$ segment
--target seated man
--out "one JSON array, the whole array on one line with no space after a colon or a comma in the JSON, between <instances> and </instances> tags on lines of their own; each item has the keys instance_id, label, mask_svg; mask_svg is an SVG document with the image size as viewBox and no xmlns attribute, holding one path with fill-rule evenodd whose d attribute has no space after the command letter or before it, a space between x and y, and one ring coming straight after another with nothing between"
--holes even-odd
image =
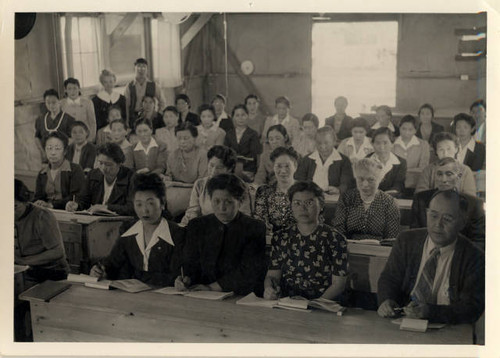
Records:
<instances>
[{"instance_id":1,"label":"seated man","mask_svg":"<svg viewBox=\"0 0 500 358\"><path fill-rule=\"evenodd\" d=\"M412 205L412 219L411 228L421 228L427 226L427 220L426 211L433 195L439 190L459 189L460 186L461 174L458 162L455 159L447 157L438 161L436 165L436 175L435 180L438 188L428 190L415 194ZM468 207L465 226L460 233L480 245L484 248L485 232L485 214L482 200L476 197L463 193L463 196L467 199Z\"/></svg>"},{"instance_id":2,"label":"seated man","mask_svg":"<svg viewBox=\"0 0 500 358\"><path fill-rule=\"evenodd\" d=\"M431 322L452 323L473 323L478 319L484 310L485 291L484 252L459 233L463 227L467 213L467 199L453 190L435 192L427 211L427 229L417 229L406 231L400 234L392 250L378 283L378 314L383 317L395 317L397 309L402 306L407 318L428 319Z\"/></svg>"}]
</instances>

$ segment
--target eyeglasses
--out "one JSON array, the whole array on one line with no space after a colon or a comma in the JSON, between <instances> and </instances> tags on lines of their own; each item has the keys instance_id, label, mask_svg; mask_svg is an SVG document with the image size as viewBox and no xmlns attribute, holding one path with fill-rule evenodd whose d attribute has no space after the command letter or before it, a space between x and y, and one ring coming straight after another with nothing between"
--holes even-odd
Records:
<instances>
[{"instance_id":1,"label":"eyeglasses","mask_svg":"<svg viewBox=\"0 0 500 358\"><path fill-rule=\"evenodd\" d=\"M313 198L302 201L300 200L292 200L291 204L292 204L293 207L300 207L311 208L315 203L315 199Z\"/></svg>"},{"instance_id":2,"label":"eyeglasses","mask_svg":"<svg viewBox=\"0 0 500 358\"><path fill-rule=\"evenodd\" d=\"M428 209L426 209L427 216L434 221L441 220L442 218L443 223L446 225L450 225L454 224L455 220L455 217L451 215L447 214L441 214L438 212L434 210Z\"/></svg>"}]
</instances>

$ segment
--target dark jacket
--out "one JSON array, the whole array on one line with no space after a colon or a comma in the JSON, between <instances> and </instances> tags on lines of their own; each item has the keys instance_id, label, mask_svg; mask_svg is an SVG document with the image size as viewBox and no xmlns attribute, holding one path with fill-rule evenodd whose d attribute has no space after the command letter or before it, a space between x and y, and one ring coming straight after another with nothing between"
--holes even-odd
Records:
<instances>
[{"instance_id":1,"label":"dark jacket","mask_svg":"<svg viewBox=\"0 0 500 358\"><path fill-rule=\"evenodd\" d=\"M329 186L333 186L338 187L341 193L345 192L348 189L355 187L355 183L351 163L349 159L344 154L339 153L342 159L342 160L333 162L328 169L328 174ZM301 159L296 172L294 176L296 180L307 181L312 181L316 168L316 161L308 156Z\"/></svg>"},{"instance_id":2,"label":"dark jacket","mask_svg":"<svg viewBox=\"0 0 500 358\"><path fill-rule=\"evenodd\" d=\"M477 243L484 244L485 236L485 214L482 200L467 194L462 193L468 202L467 223L461 232L464 236ZM415 194L412 204L412 221L410 227L413 228L423 228L427 227L427 221L426 210L429 206L432 197L439 189L432 189L421 192Z\"/></svg>"},{"instance_id":3,"label":"dark jacket","mask_svg":"<svg viewBox=\"0 0 500 358\"><path fill-rule=\"evenodd\" d=\"M62 199L52 202L53 207L56 209L64 209L67 202L72 200L74 196L79 195L84 185L85 180L85 176L82 169L78 164L70 163L68 162L70 166L70 170L61 170L60 174ZM40 171L36 180L36 188L34 197L34 201L41 200L48 201L46 190L46 187L48 178L47 175L50 170L47 166Z\"/></svg>"},{"instance_id":4,"label":"dark jacket","mask_svg":"<svg viewBox=\"0 0 500 358\"><path fill-rule=\"evenodd\" d=\"M459 234L456 244L451 264L449 283L450 305L443 305L429 304L429 322L456 323L473 323L478 319L484 310L485 288L485 278L484 253L466 238ZM410 299L410 294L416 282L424 244L428 234L426 229L415 229L406 231L400 234L393 247L387 263L378 282L378 299L379 305L388 299L392 299L402 306L406 305Z\"/></svg>"},{"instance_id":5,"label":"dark jacket","mask_svg":"<svg viewBox=\"0 0 500 358\"><path fill-rule=\"evenodd\" d=\"M431 124L431 133L428 141L431 145L431 149L432 148L432 144L433 138L436 134L444 131L444 127L441 125L432 121ZM416 132L416 136L421 139L423 139L421 131L421 125L420 123Z\"/></svg>"},{"instance_id":6,"label":"dark jacket","mask_svg":"<svg viewBox=\"0 0 500 358\"><path fill-rule=\"evenodd\" d=\"M484 168L485 166L486 153L486 149L485 145L481 143L476 141L474 151L472 152L468 148L464 160L464 164L470 167L472 171L478 171Z\"/></svg>"},{"instance_id":7,"label":"dark jacket","mask_svg":"<svg viewBox=\"0 0 500 358\"><path fill-rule=\"evenodd\" d=\"M92 98L92 100L94 107L96 118L97 130L98 130L108 125L108 118L109 110L111 106L115 106L120 107L121 117L125 119L126 117L126 100L124 96L120 94L118 101L114 103L104 101L97 95Z\"/></svg>"},{"instance_id":8,"label":"dark jacket","mask_svg":"<svg viewBox=\"0 0 500 358\"><path fill-rule=\"evenodd\" d=\"M352 127L353 118L347 115L345 115L345 116L342 120L340 128L338 133L336 133L338 141L339 142L346 138L351 137L352 135L351 131ZM334 115L325 119L325 125L330 125L333 129L334 127L335 116Z\"/></svg>"},{"instance_id":9,"label":"dark jacket","mask_svg":"<svg viewBox=\"0 0 500 358\"><path fill-rule=\"evenodd\" d=\"M132 196L132 184L131 179L134 173L128 168L121 166L117 175L116 181L108 200L107 205L109 210L114 211L120 215L128 215L132 216L135 214ZM95 169L90 171L86 180L85 185L80 195L78 196L77 201L79 205L79 209L87 209L92 205L97 204L101 204L104 196L104 176L99 169Z\"/></svg>"},{"instance_id":10,"label":"dark jacket","mask_svg":"<svg viewBox=\"0 0 500 358\"><path fill-rule=\"evenodd\" d=\"M396 190L397 194L392 196L400 197L404 189L404 185L406 176L407 167L406 160L396 155L397 158L400 162L400 164L395 165L387 172L382 180L379 185L379 189L383 191ZM371 157L375 153L371 153L366 157Z\"/></svg>"},{"instance_id":11,"label":"dark jacket","mask_svg":"<svg viewBox=\"0 0 500 358\"><path fill-rule=\"evenodd\" d=\"M137 116L135 110L137 99L137 95L136 91L135 80L133 80L127 85L129 90L130 96L130 104L128 110L129 117L128 122L129 128L134 128L134 123ZM155 97L157 90L155 82L147 80L145 94L144 96ZM162 108L159 110L163 110Z\"/></svg>"},{"instance_id":12,"label":"dark jacket","mask_svg":"<svg viewBox=\"0 0 500 358\"><path fill-rule=\"evenodd\" d=\"M256 131L248 127L244 132L239 143L237 142L235 129L232 129L227 132L225 138L224 145L231 148L235 150L238 156L238 161L243 163L243 170L251 172L256 174L257 168L257 160L258 156L261 152L261 146L258 134Z\"/></svg>"},{"instance_id":13,"label":"dark jacket","mask_svg":"<svg viewBox=\"0 0 500 358\"><path fill-rule=\"evenodd\" d=\"M161 239L151 248L148 264L148 271L143 271L143 256L136 242L136 235L122 236L116 241L108 257L103 260L104 265L109 279L113 280L122 279L137 279L145 283L160 287L169 286L173 286L175 280L180 274L180 270L185 237L185 229L168 220L168 224L174 246Z\"/></svg>"},{"instance_id":14,"label":"dark jacket","mask_svg":"<svg viewBox=\"0 0 500 358\"><path fill-rule=\"evenodd\" d=\"M223 129L226 133L230 131L232 129L234 129L234 125L232 119L230 118L222 118L219 124L219 128Z\"/></svg>"},{"instance_id":15,"label":"dark jacket","mask_svg":"<svg viewBox=\"0 0 500 358\"><path fill-rule=\"evenodd\" d=\"M215 215L211 214L193 219L188 223L183 265L185 274L191 278L193 284L209 284L217 281L224 291L233 291L237 294L244 295L254 291L260 295L263 290L263 281L266 273L265 254L265 236L266 228L263 222L252 218L239 212L235 219L230 223L226 225L220 222Z\"/></svg>"},{"instance_id":16,"label":"dark jacket","mask_svg":"<svg viewBox=\"0 0 500 358\"><path fill-rule=\"evenodd\" d=\"M95 162L97 150L95 145L89 142L83 146L81 150L80 159L78 163L82 169L93 169ZM68 161L72 162L75 150L75 143L69 145L66 152L66 158Z\"/></svg>"},{"instance_id":17,"label":"dark jacket","mask_svg":"<svg viewBox=\"0 0 500 358\"><path fill-rule=\"evenodd\" d=\"M197 126L201 124L201 121L198 115L192 112L188 112L185 122L188 122L192 124L193 126ZM181 116L180 112L179 115L178 124L182 124Z\"/></svg>"}]
</instances>

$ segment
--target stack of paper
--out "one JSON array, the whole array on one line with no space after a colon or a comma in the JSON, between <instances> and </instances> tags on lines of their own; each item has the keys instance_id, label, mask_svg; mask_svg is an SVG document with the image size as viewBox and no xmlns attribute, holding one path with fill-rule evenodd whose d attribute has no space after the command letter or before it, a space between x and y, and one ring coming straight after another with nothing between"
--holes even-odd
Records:
<instances>
[{"instance_id":1,"label":"stack of paper","mask_svg":"<svg viewBox=\"0 0 500 358\"><path fill-rule=\"evenodd\" d=\"M84 274L78 274L80 275L70 273L67 277L67 281L81 283L94 283L98 281L99 279L98 277L94 277Z\"/></svg>"},{"instance_id":2,"label":"stack of paper","mask_svg":"<svg viewBox=\"0 0 500 358\"><path fill-rule=\"evenodd\" d=\"M110 286L130 293L135 293L149 290L152 288L150 286L137 279L128 279L124 280L119 280L111 281Z\"/></svg>"},{"instance_id":3,"label":"stack of paper","mask_svg":"<svg viewBox=\"0 0 500 358\"><path fill-rule=\"evenodd\" d=\"M154 292L169 295L180 295L188 297L195 298L211 300L222 300L233 295L235 293L231 292L205 291L196 291L192 290L184 291L179 291L174 288L176 287L167 287L153 291Z\"/></svg>"}]
</instances>

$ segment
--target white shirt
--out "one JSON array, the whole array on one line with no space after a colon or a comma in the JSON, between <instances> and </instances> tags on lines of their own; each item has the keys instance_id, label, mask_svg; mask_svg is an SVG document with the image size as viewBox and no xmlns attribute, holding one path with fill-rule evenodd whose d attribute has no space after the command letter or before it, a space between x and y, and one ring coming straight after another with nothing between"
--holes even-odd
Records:
<instances>
[{"instance_id":1,"label":"white shirt","mask_svg":"<svg viewBox=\"0 0 500 358\"><path fill-rule=\"evenodd\" d=\"M82 149L84 145L86 145L87 142L86 141L80 145L75 144L74 150L74 154L72 160L73 163L78 164L79 164L81 156Z\"/></svg>"},{"instance_id":2,"label":"white shirt","mask_svg":"<svg viewBox=\"0 0 500 358\"><path fill-rule=\"evenodd\" d=\"M436 304L441 305L450 305L449 292L449 281L451 269L451 264L454 252L456 241L455 242L440 249L440 255L437 261L436 272L433 285L433 293L436 297ZM416 282L415 285L417 285L427 260L430 256L432 250L436 247L433 241L428 236L424 245L420 264ZM411 293L413 296L414 287Z\"/></svg>"},{"instance_id":3,"label":"white shirt","mask_svg":"<svg viewBox=\"0 0 500 358\"><path fill-rule=\"evenodd\" d=\"M343 160L337 150L333 149L331 155L326 159L324 163L322 161L318 151L315 151L308 157L316 161L316 168L313 176L312 181L322 188L323 190L327 190L329 186L328 173L329 166L335 161Z\"/></svg>"},{"instance_id":4,"label":"white shirt","mask_svg":"<svg viewBox=\"0 0 500 358\"><path fill-rule=\"evenodd\" d=\"M150 253L152 248L160 239L164 241L173 246L175 246L170 232L167 220L164 218L162 218L159 224L153 233L151 238L147 246L145 246L144 234L143 229L143 225L141 221L139 221L123 234L122 237L128 236L135 235L137 244L143 256L143 267L144 271L148 271L148 266Z\"/></svg>"},{"instance_id":5,"label":"white shirt","mask_svg":"<svg viewBox=\"0 0 500 358\"><path fill-rule=\"evenodd\" d=\"M392 169L393 165L397 165L401 163L400 162L396 155L392 153L391 152L388 160L385 164L378 158L377 154L373 154L372 158L379 162L382 166L381 177L384 178L387 173Z\"/></svg>"},{"instance_id":6,"label":"white shirt","mask_svg":"<svg viewBox=\"0 0 500 358\"><path fill-rule=\"evenodd\" d=\"M156 147L158 147L158 145L154 138L151 138L150 142L147 148L144 148L142 144L143 143L139 141L136 146L134 150L135 151L144 151L147 156L148 154L150 149Z\"/></svg>"},{"instance_id":7,"label":"white shirt","mask_svg":"<svg viewBox=\"0 0 500 358\"><path fill-rule=\"evenodd\" d=\"M395 146L396 144L400 146L406 151L412 146L416 146L420 145L420 141L418 139L414 134L406 146L401 136L397 137L394 143Z\"/></svg>"},{"instance_id":8,"label":"white shirt","mask_svg":"<svg viewBox=\"0 0 500 358\"><path fill-rule=\"evenodd\" d=\"M393 132L395 132L395 128L392 122L389 122L388 126L387 124L387 128L388 128ZM375 130L381 127L380 123L378 122L377 122L371 127L374 131Z\"/></svg>"},{"instance_id":9,"label":"white shirt","mask_svg":"<svg viewBox=\"0 0 500 358\"><path fill-rule=\"evenodd\" d=\"M356 146L353 137L349 137L351 138L346 139L346 148L352 147L351 148L353 149L349 150L350 155L348 155L350 160L359 160L364 158L369 154L373 152L374 150L369 137L365 137L363 142L358 151L356 153ZM342 153L345 154L347 153Z\"/></svg>"},{"instance_id":10,"label":"white shirt","mask_svg":"<svg viewBox=\"0 0 500 358\"><path fill-rule=\"evenodd\" d=\"M475 146L475 141L474 137L471 137L470 141L468 143L465 147L462 147L460 144L460 148L457 154L457 161L463 164L466 156L467 150L471 150L469 151L474 152Z\"/></svg>"},{"instance_id":11,"label":"white shirt","mask_svg":"<svg viewBox=\"0 0 500 358\"><path fill-rule=\"evenodd\" d=\"M81 99L80 95L79 97L76 98L78 99L73 100L68 97L66 98L68 106L69 105L81 105L80 97Z\"/></svg>"},{"instance_id":12,"label":"white shirt","mask_svg":"<svg viewBox=\"0 0 500 358\"><path fill-rule=\"evenodd\" d=\"M107 183L106 179L103 180L104 186L104 191L103 200L102 204L106 205L108 201L113 189L116 182L116 177L115 180L110 184Z\"/></svg>"},{"instance_id":13,"label":"white shirt","mask_svg":"<svg viewBox=\"0 0 500 358\"><path fill-rule=\"evenodd\" d=\"M97 94L98 98L99 98L105 102L110 103L115 103L119 100L120 94L114 91L110 94L107 92L103 90L104 91L101 91Z\"/></svg>"}]
</instances>

